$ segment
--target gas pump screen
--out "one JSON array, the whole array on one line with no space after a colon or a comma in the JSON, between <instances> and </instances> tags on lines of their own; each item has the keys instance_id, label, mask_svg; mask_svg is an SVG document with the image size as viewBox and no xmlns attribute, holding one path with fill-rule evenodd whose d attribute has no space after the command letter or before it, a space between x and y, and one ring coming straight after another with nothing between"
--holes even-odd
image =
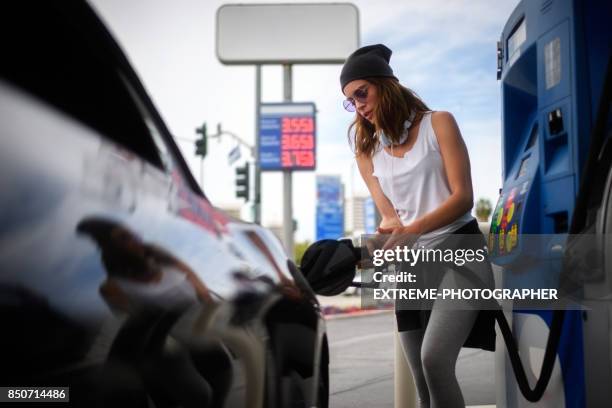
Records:
<instances>
[{"instance_id":1,"label":"gas pump screen","mask_svg":"<svg viewBox=\"0 0 612 408\"><path fill-rule=\"evenodd\" d=\"M528 157L523 158L519 167L519 169L515 178L517 179L527 174L527 170L530 157L531 156L526 156Z\"/></svg>"},{"instance_id":2,"label":"gas pump screen","mask_svg":"<svg viewBox=\"0 0 612 408\"><path fill-rule=\"evenodd\" d=\"M315 119L314 115L315 111L314 103L300 103L288 104L261 104L260 115L259 147L260 167L262 171L294 170L312 170L316 169L315 150L316 144Z\"/></svg>"},{"instance_id":3,"label":"gas pump screen","mask_svg":"<svg viewBox=\"0 0 612 408\"><path fill-rule=\"evenodd\" d=\"M510 60L514 54L526 40L526 28L525 19L523 18L519 24L514 28L512 33L507 41L507 60Z\"/></svg>"}]
</instances>

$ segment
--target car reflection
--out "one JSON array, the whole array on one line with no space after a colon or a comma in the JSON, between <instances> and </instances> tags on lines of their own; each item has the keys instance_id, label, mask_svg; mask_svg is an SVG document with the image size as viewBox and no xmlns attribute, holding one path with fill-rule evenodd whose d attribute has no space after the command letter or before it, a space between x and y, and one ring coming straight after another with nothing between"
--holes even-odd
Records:
<instances>
[{"instance_id":1,"label":"car reflection","mask_svg":"<svg viewBox=\"0 0 612 408\"><path fill-rule=\"evenodd\" d=\"M99 218L86 218L78 224L77 231L90 237L97 244L101 254L102 261L107 273L107 278L100 288L100 292L110 307L119 309L126 312L135 311L147 308L159 308L167 310L181 309L199 301L211 303L212 299L208 289L190 267L166 250L154 244L144 242L134 233L124 226L112 221Z\"/></svg>"},{"instance_id":2,"label":"car reflection","mask_svg":"<svg viewBox=\"0 0 612 408\"><path fill-rule=\"evenodd\" d=\"M184 406L221 407L226 399L232 379L231 356L219 340L190 344L180 341L180 334L174 335L175 326L188 309L197 307L200 319L209 314L217 305L206 286L189 266L168 251L154 244L145 242L127 227L111 220L97 217L89 217L78 223L77 232L93 240L101 253L101 262L107 274L106 279L100 286L99 292L114 314L125 317L111 345L104 368L98 377L100 393L105 405L112 406L114 402L143 404L142 393L132 391L143 386L157 406Z\"/></svg>"}]
</instances>

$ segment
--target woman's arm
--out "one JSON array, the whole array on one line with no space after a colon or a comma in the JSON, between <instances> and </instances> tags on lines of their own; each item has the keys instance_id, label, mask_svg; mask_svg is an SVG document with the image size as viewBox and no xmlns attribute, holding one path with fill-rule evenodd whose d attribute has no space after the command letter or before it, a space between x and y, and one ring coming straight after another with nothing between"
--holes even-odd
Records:
<instances>
[{"instance_id":1,"label":"woman's arm","mask_svg":"<svg viewBox=\"0 0 612 408\"><path fill-rule=\"evenodd\" d=\"M454 117L448 112L440 111L432 114L432 126L436 135L451 194L438 208L424 215L409 225L402 227L400 232L395 229L384 230L380 232L399 234L423 234L435 230L451 223L470 210L473 206L473 195L468 152Z\"/></svg>"},{"instance_id":2,"label":"woman's arm","mask_svg":"<svg viewBox=\"0 0 612 408\"><path fill-rule=\"evenodd\" d=\"M382 228L391 228L401 226L402 224L396 212L388 198L384 194L377 178L372 175L373 169L372 159L370 156L358 155L356 160L360 174L366 185L382 218L380 226Z\"/></svg>"}]
</instances>

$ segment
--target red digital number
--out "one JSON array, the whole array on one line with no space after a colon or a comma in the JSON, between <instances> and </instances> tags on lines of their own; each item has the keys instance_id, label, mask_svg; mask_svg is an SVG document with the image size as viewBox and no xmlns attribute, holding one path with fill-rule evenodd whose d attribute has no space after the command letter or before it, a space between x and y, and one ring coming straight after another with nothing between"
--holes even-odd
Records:
<instances>
[{"instance_id":1,"label":"red digital number","mask_svg":"<svg viewBox=\"0 0 612 408\"><path fill-rule=\"evenodd\" d=\"M314 130L314 123L313 118L307 117L303 118L300 118L300 131L306 133L312 133Z\"/></svg>"},{"instance_id":2,"label":"red digital number","mask_svg":"<svg viewBox=\"0 0 612 408\"><path fill-rule=\"evenodd\" d=\"M290 149L291 143L291 135L286 134L282 134L281 141L281 150L286 150Z\"/></svg>"},{"instance_id":3,"label":"red digital number","mask_svg":"<svg viewBox=\"0 0 612 408\"><path fill-rule=\"evenodd\" d=\"M300 149L300 136L296 134L291 136L292 144L291 142L291 147L293 150L297 150Z\"/></svg>"},{"instance_id":4,"label":"red digital number","mask_svg":"<svg viewBox=\"0 0 612 408\"><path fill-rule=\"evenodd\" d=\"M296 149L295 144L295 135L294 135L290 134L292 135L287 135L287 139L286 149L288 150L292 150Z\"/></svg>"},{"instance_id":5,"label":"red digital number","mask_svg":"<svg viewBox=\"0 0 612 408\"><path fill-rule=\"evenodd\" d=\"M305 151L283 151L281 157L281 166L284 168L289 168L293 167L302 168L310 168L314 167L314 152L310 151Z\"/></svg>"},{"instance_id":6,"label":"red digital number","mask_svg":"<svg viewBox=\"0 0 612 408\"><path fill-rule=\"evenodd\" d=\"M314 165L314 156L312 151L296 151L298 152L294 152L295 157L297 166L302 167L313 167Z\"/></svg>"},{"instance_id":7,"label":"red digital number","mask_svg":"<svg viewBox=\"0 0 612 408\"><path fill-rule=\"evenodd\" d=\"M314 138L312 134L301 134L303 135L299 135L299 145L301 149L313 149L314 147Z\"/></svg>"},{"instance_id":8,"label":"red digital number","mask_svg":"<svg viewBox=\"0 0 612 408\"><path fill-rule=\"evenodd\" d=\"M304 152L303 161L303 166L308 167L314 167L315 163L314 158L314 152L312 151L306 151L308 152Z\"/></svg>"},{"instance_id":9,"label":"red digital number","mask_svg":"<svg viewBox=\"0 0 612 408\"><path fill-rule=\"evenodd\" d=\"M312 134L297 134L293 135L289 134L283 134L281 140L281 146L282 150L291 150L310 149L314 149L314 138Z\"/></svg>"},{"instance_id":10,"label":"red digital number","mask_svg":"<svg viewBox=\"0 0 612 408\"><path fill-rule=\"evenodd\" d=\"M291 118L287 118L286 117L282 118L282 132L283 134L292 132L292 127Z\"/></svg>"},{"instance_id":11,"label":"red digital number","mask_svg":"<svg viewBox=\"0 0 612 408\"><path fill-rule=\"evenodd\" d=\"M283 117L282 120L282 133L312 133L314 130L314 122L313 118L309 117L297 117L291 118Z\"/></svg>"},{"instance_id":12,"label":"red digital number","mask_svg":"<svg viewBox=\"0 0 612 408\"><path fill-rule=\"evenodd\" d=\"M281 157L281 165L283 168L288 167L293 167L293 164L292 155L290 151L283 151Z\"/></svg>"}]
</instances>

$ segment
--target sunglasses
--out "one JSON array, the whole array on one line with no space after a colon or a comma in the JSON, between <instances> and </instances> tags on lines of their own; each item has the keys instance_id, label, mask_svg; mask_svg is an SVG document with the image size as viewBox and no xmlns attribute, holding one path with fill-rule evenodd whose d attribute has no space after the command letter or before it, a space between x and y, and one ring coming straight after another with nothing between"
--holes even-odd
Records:
<instances>
[{"instance_id":1,"label":"sunglasses","mask_svg":"<svg viewBox=\"0 0 612 408\"><path fill-rule=\"evenodd\" d=\"M343 101L343 106L347 111L352 112L356 112L355 100L361 103L365 103L367 99L368 93L368 86L364 86L356 90L353 94L353 96L348 98Z\"/></svg>"}]
</instances>

